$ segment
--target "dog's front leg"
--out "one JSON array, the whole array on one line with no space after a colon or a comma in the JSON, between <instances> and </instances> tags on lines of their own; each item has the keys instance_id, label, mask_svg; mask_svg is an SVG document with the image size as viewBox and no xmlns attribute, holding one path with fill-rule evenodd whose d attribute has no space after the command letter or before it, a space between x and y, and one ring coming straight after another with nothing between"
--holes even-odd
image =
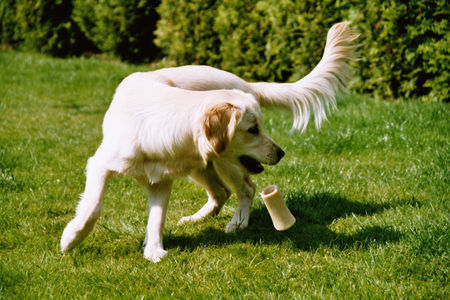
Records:
<instances>
[{"instance_id":1,"label":"dog's front leg","mask_svg":"<svg viewBox=\"0 0 450 300\"><path fill-rule=\"evenodd\" d=\"M237 231L239 229L243 229L248 227L251 208L252 203L256 188L254 184L248 175L244 175L242 179L236 187L236 192L238 201L235 213L231 221L226 226L225 232L229 233Z\"/></svg>"},{"instance_id":2,"label":"dog's front leg","mask_svg":"<svg viewBox=\"0 0 450 300\"><path fill-rule=\"evenodd\" d=\"M172 181L165 181L145 186L145 190L148 196L149 202L149 212L148 223L146 229L146 235L143 252L145 258L154 262L158 262L168 254L163 248L163 241L162 237L166 214L172 186Z\"/></svg>"},{"instance_id":3,"label":"dog's front leg","mask_svg":"<svg viewBox=\"0 0 450 300\"><path fill-rule=\"evenodd\" d=\"M232 186L236 193L238 201L235 213L231 221L226 226L225 232L229 233L237 231L239 229L243 229L248 226L252 202L256 189L248 174L244 173L240 167L225 161L223 162L218 162L216 165L219 173L225 180L228 183Z\"/></svg>"}]
</instances>

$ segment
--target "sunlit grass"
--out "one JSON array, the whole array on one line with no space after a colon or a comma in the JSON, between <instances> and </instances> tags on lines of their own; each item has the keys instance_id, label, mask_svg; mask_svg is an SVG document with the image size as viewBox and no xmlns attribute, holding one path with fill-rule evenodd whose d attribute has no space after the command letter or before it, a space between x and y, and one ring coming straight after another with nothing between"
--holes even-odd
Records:
<instances>
[{"instance_id":1,"label":"sunlit grass","mask_svg":"<svg viewBox=\"0 0 450 300\"><path fill-rule=\"evenodd\" d=\"M291 122L289 114L279 111L264 110L266 131L286 150L286 157L277 165L254 177L259 192L268 184L279 185L298 223L289 231L277 233L259 196L255 198L250 226L237 234L224 234L224 228L233 215L236 198L232 197L219 216L194 225L176 226L178 219L199 209L206 200L205 192L189 180L180 180L174 186L163 240L170 255L157 265L143 259L141 248L145 230L147 202L139 186L130 178L116 177L109 184L101 217L93 233L78 247L66 254L59 253L59 238L66 223L73 217L76 204L84 185L84 169L86 161L101 141L101 121L117 85L128 73L149 68L95 59L53 59L44 56L11 52L0 52L0 298L119 298L208 298L265 297L384 298L448 298L449 242L449 105L444 103L400 102L378 102L362 96L347 96L319 131L311 125L304 134L288 134Z\"/></svg>"}]
</instances>

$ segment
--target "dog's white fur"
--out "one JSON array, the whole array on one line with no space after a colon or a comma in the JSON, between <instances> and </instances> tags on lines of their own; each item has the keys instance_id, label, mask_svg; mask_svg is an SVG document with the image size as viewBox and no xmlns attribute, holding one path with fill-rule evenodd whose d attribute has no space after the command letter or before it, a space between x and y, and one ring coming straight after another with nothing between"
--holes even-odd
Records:
<instances>
[{"instance_id":1,"label":"dog's white fur","mask_svg":"<svg viewBox=\"0 0 450 300\"><path fill-rule=\"evenodd\" d=\"M334 25L330 30L322 59L312 72L298 82L285 84L275 83L249 83L230 73L206 66L187 66L133 74L124 79L117 89L103 122L103 141L94 156L90 158L87 165L85 190L78 205L75 218L66 226L61 239L61 250L65 251L80 243L91 231L100 214L104 190L108 179L114 173L132 175L144 187L149 199L149 217L144 245L144 256L155 263L167 254L162 245L162 235L167 207L173 180L187 175L206 188L208 196L208 202L194 215L181 218L179 223L199 221L209 215L217 214L231 193L228 186L235 190L238 200L236 211L225 231L232 232L248 226L251 203L255 192L255 185L250 181L249 173L238 159L244 155L266 164L276 164L283 155L281 148L265 134L262 127L260 105L279 106L291 109L294 116L294 129L305 130L312 112L318 127L325 118L326 108L334 107L336 94L343 89L349 73L348 61L351 57L353 48L350 43L357 37L349 31L349 24L345 22Z\"/></svg>"}]
</instances>

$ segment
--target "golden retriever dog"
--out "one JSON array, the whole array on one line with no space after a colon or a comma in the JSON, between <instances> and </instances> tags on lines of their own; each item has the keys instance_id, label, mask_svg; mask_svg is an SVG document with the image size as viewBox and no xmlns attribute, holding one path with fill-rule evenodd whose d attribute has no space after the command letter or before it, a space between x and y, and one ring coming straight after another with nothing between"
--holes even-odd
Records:
<instances>
[{"instance_id":1,"label":"golden retriever dog","mask_svg":"<svg viewBox=\"0 0 450 300\"><path fill-rule=\"evenodd\" d=\"M86 169L86 185L76 210L76 215L67 225L61 237L61 250L65 251L81 243L91 231L100 215L103 195L108 179L112 174L125 174L133 176L143 187L149 198L149 214L143 250L144 257L154 262L160 261L168 253L163 249L162 236L167 208L173 181L181 177L188 176L205 188L208 196L206 204L195 214L181 218L180 223L199 221L210 215L218 214L233 189L238 199L235 213L224 231L231 232L248 227L251 205L256 189L249 175L263 172L263 164L276 165L284 155L283 150L264 132L260 106L278 106L290 109L294 117L293 129L305 130L311 114L314 114L317 127L325 119L327 108L334 107L336 94L343 90L349 75L349 61L355 48L350 44L356 37L349 28L349 24L345 22L334 25L329 31L323 56L317 67L304 78L294 83L250 83L230 73L206 66L186 66L132 74L123 80L117 88L111 104L105 115L103 125L103 140L95 155L89 159Z\"/></svg>"}]
</instances>

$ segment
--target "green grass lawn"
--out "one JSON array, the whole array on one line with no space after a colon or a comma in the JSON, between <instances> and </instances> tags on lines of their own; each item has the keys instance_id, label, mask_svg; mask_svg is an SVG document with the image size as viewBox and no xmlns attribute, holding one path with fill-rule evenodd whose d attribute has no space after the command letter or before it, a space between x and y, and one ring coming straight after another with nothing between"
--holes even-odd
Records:
<instances>
[{"instance_id":1,"label":"green grass lawn","mask_svg":"<svg viewBox=\"0 0 450 300\"><path fill-rule=\"evenodd\" d=\"M249 228L234 234L224 234L224 228L232 216L236 202L235 196L228 201L220 215L197 224L176 226L178 219L199 209L206 200L206 194L200 187L185 179L176 182L171 198L164 236L164 244L170 255L156 265L143 258L141 246L145 233L147 200L139 186L129 177L116 177L110 182L105 197L102 215L94 231L80 246L64 255L59 252L59 241L63 228L74 215L76 204L84 187L84 166L101 141L101 123L116 86L129 73L150 68L97 59L55 59L44 56L0 51L0 298L157 298L300 298L432 298L449 298L448 276L449 266L449 131L450 107L445 103L399 102L378 102L362 96L347 96L320 130L313 129L313 122L304 134L288 134L291 123L289 113L264 110L266 131L286 150L286 157L276 166L269 166L264 173L254 177L259 192L268 184L279 185L297 222L294 227L284 233L275 230L259 195L255 198Z\"/></svg>"}]
</instances>

